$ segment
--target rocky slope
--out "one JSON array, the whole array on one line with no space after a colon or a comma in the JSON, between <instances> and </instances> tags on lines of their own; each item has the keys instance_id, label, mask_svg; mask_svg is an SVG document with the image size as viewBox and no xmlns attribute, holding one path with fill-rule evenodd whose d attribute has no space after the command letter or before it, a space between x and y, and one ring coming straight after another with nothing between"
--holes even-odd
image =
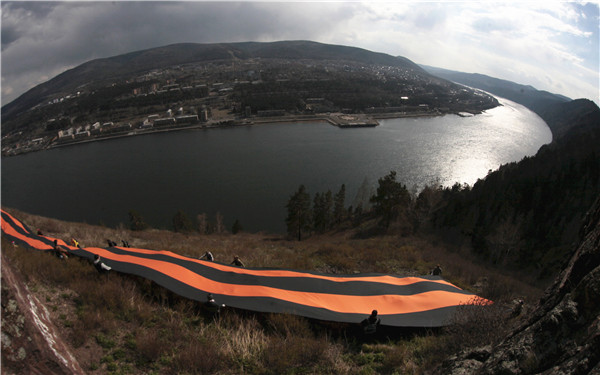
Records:
<instances>
[{"instance_id":1,"label":"rocky slope","mask_svg":"<svg viewBox=\"0 0 600 375\"><path fill-rule=\"evenodd\" d=\"M43 375L84 374L83 370L62 339L46 308L28 289L20 275L11 268L2 255L1 273L2 293L1 297L2 313L2 374L26 374Z\"/></svg>"},{"instance_id":2,"label":"rocky slope","mask_svg":"<svg viewBox=\"0 0 600 375\"><path fill-rule=\"evenodd\" d=\"M440 374L563 374L600 374L600 199L598 199L583 222L580 234L581 240L571 260L552 286L548 289L527 321L508 336L498 345L470 349L445 361L439 370Z\"/></svg>"}]
</instances>

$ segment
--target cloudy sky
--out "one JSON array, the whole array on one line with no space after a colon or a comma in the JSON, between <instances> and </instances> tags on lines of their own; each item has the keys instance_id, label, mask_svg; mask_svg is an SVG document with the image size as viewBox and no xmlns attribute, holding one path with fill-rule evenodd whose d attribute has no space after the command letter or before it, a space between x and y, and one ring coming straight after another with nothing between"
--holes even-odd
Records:
<instances>
[{"instance_id":1,"label":"cloudy sky","mask_svg":"<svg viewBox=\"0 0 600 375\"><path fill-rule=\"evenodd\" d=\"M466 72L485 74L571 97L599 101L599 2L558 2L548 0L492 3L486 1L440 2L323 1L297 2L206 1L74 2L2 1L1 44L1 76L2 106L31 88L68 69L90 60L180 42L213 43L217 42L303 40L360 47L374 51L403 56L417 63Z\"/></svg>"}]
</instances>

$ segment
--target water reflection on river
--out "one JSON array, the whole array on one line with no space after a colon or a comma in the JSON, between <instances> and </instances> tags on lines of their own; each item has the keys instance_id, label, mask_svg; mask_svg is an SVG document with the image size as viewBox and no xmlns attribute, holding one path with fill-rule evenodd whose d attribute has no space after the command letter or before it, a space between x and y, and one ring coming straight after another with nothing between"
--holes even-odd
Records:
<instances>
[{"instance_id":1,"label":"water reflection on river","mask_svg":"<svg viewBox=\"0 0 600 375\"><path fill-rule=\"evenodd\" d=\"M453 116L381 120L377 128L340 129L323 122L272 124L248 127L185 131L118 139L68 147L2 159L2 205L41 215L67 220L109 224L128 223L128 210L137 209L151 225L168 228L175 213L181 208L191 217L206 212L211 220L220 211L228 228L238 218L246 231L285 232L285 206L290 195L303 183L312 194L330 189L334 193L346 183L346 203L351 205L365 178L374 189L378 179L392 170L397 171L398 179L410 188L419 188L432 183L451 185L456 182L472 184L500 165L534 154L542 145L551 142L551 132L538 116L516 103L500 99L504 105L473 117Z\"/></svg>"}]
</instances>

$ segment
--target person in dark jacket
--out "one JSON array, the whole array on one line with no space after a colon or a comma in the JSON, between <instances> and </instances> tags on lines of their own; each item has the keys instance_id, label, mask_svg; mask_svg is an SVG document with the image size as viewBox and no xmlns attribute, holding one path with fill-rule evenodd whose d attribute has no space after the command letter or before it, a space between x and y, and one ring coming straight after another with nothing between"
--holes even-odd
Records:
<instances>
[{"instance_id":1,"label":"person in dark jacket","mask_svg":"<svg viewBox=\"0 0 600 375\"><path fill-rule=\"evenodd\" d=\"M378 316L378 312L377 310L373 310L370 316L365 319L361 322L361 326L363 327L363 331L365 335L370 336L375 334L381 322Z\"/></svg>"},{"instance_id":2,"label":"person in dark jacket","mask_svg":"<svg viewBox=\"0 0 600 375\"><path fill-rule=\"evenodd\" d=\"M231 263L232 264L239 267L245 267L244 263L243 263L239 257L239 256L236 255Z\"/></svg>"},{"instance_id":3,"label":"person in dark jacket","mask_svg":"<svg viewBox=\"0 0 600 375\"><path fill-rule=\"evenodd\" d=\"M104 263L98 254L95 254L94 257L94 261L93 263L98 272L102 274L107 273L111 270L111 267L110 267L105 264Z\"/></svg>"},{"instance_id":4,"label":"person in dark jacket","mask_svg":"<svg viewBox=\"0 0 600 375\"><path fill-rule=\"evenodd\" d=\"M219 314L222 308L226 306L223 304L219 305L214 299L213 295L210 293L208 294L207 295L207 300L203 305L203 309L212 317L217 317Z\"/></svg>"},{"instance_id":5,"label":"person in dark jacket","mask_svg":"<svg viewBox=\"0 0 600 375\"><path fill-rule=\"evenodd\" d=\"M208 261L214 261L214 257L212 253L209 251L207 251L199 258L200 260L205 259Z\"/></svg>"},{"instance_id":6,"label":"person in dark jacket","mask_svg":"<svg viewBox=\"0 0 600 375\"><path fill-rule=\"evenodd\" d=\"M67 259L68 257L68 252L64 249L59 246L58 246L56 238L53 243L53 250L56 256L60 259Z\"/></svg>"}]
</instances>

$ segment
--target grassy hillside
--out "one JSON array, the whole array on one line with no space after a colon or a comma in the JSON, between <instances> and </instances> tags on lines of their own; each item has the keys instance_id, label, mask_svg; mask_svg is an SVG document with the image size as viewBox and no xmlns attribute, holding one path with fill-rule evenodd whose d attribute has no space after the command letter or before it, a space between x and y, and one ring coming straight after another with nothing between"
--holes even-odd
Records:
<instances>
[{"instance_id":1,"label":"grassy hillside","mask_svg":"<svg viewBox=\"0 0 600 375\"><path fill-rule=\"evenodd\" d=\"M228 262L238 254L248 266L268 266L338 273L379 272L407 275L427 273L437 262L443 265L445 279L496 301L495 307L480 316L481 325L459 324L448 330L409 331L386 330L376 342L364 342L354 326L324 323L286 315L254 313L227 309L216 322L203 315L196 302L183 299L143 279L117 274L99 275L89 263L73 258L63 261L50 255L12 246L3 239L2 252L10 266L16 268L40 300L45 301L55 323L85 370L93 373L250 373L257 374L312 373L352 374L365 373L421 373L434 366L443 356L457 348L458 343L465 344L491 340L517 321L509 317L506 303L517 297L534 302L540 291L515 278L502 275L470 260L465 255L424 238L391 235L356 240L353 232L329 233L300 242L291 242L281 238L257 234L217 235L184 234L158 230L130 231L124 228L113 229L78 223L68 223L9 210L31 228L40 229L47 235L64 239L77 238L83 246L104 246L107 238L114 240L127 239L132 246L169 251L197 258L207 250L212 251L218 261ZM498 318L507 323L498 325Z\"/></svg>"}]
</instances>

